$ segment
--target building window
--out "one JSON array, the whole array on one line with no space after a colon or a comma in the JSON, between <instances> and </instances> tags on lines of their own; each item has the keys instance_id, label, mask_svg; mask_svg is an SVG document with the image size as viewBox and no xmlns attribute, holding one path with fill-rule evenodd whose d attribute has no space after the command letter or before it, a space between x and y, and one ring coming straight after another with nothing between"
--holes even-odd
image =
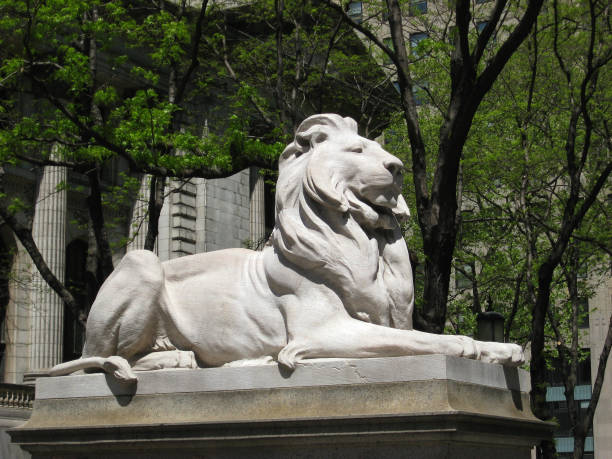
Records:
<instances>
[{"instance_id":1,"label":"building window","mask_svg":"<svg viewBox=\"0 0 612 459\"><path fill-rule=\"evenodd\" d=\"M569 458L573 456L572 454L574 450L574 437L555 437L555 447L559 458ZM594 445L593 436L587 436L585 439L584 453L594 453ZM586 459L594 457L592 455L586 454L582 457Z\"/></svg>"},{"instance_id":2,"label":"building window","mask_svg":"<svg viewBox=\"0 0 612 459\"><path fill-rule=\"evenodd\" d=\"M551 368L547 370L547 379L550 384L546 393L546 401L549 405L551 414L557 421L559 426L554 433L554 438L559 458L568 458L572 457L574 439L572 435L572 426L569 418L568 405L565 396L565 388L563 384L562 362L558 359L552 359ZM591 383L590 360L588 355L577 365L576 384L574 391L574 397L579 419L584 416L591 397ZM585 442L585 458L592 457L593 445L592 429L589 429ZM582 351L588 353L588 348Z\"/></svg>"},{"instance_id":3,"label":"building window","mask_svg":"<svg viewBox=\"0 0 612 459\"><path fill-rule=\"evenodd\" d=\"M418 82L420 83L413 82L412 91L416 105L419 106L428 103L428 97L426 91L423 89L428 87L428 82ZM400 85L398 81L394 81L393 85L398 94L401 94L401 90Z\"/></svg>"},{"instance_id":4,"label":"building window","mask_svg":"<svg viewBox=\"0 0 612 459\"><path fill-rule=\"evenodd\" d=\"M65 274L66 286L76 301L80 309L84 314L88 313L91 304L92 288L87 269L88 242L78 239L74 239L66 248L66 257ZM85 330L77 315L69 308L65 306L64 310L63 361L74 360L81 356L83 348L85 336Z\"/></svg>"},{"instance_id":5,"label":"building window","mask_svg":"<svg viewBox=\"0 0 612 459\"><path fill-rule=\"evenodd\" d=\"M410 0L409 12L410 16L414 16L427 13L428 9L427 2L426 0Z\"/></svg>"},{"instance_id":6,"label":"building window","mask_svg":"<svg viewBox=\"0 0 612 459\"><path fill-rule=\"evenodd\" d=\"M457 290L466 290L472 288L472 282L473 270L472 265L468 264L464 264L459 268L455 268L455 285Z\"/></svg>"},{"instance_id":7,"label":"building window","mask_svg":"<svg viewBox=\"0 0 612 459\"><path fill-rule=\"evenodd\" d=\"M347 9L347 13L350 18L355 22L357 23L361 23L363 19L363 13L362 2L350 2L348 5Z\"/></svg>"},{"instance_id":8,"label":"building window","mask_svg":"<svg viewBox=\"0 0 612 459\"><path fill-rule=\"evenodd\" d=\"M578 324L579 328L584 329L589 329L589 308L588 299L583 297L579 299L578 318Z\"/></svg>"},{"instance_id":9,"label":"building window","mask_svg":"<svg viewBox=\"0 0 612 459\"><path fill-rule=\"evenodd\" d=\"M424 81L425 82L416 82L413 84L412 91L416 105L420 106L428 102L428 96L426 90L428 87L428 82ZM470 282L470 288L471 286L471 280Z\"/></svg>"},{"instance_id":10,"label":"building window","mask_svg":"<svg viewBox=\"0 0 612 459\"><path fill-rule=\"evenodd\" d=\"M383 44L388 48L393 51L394 51L394 49L393 42L391 37L387 37L383 39ZM383 64L388 65L392 63L392 61L390 57L387 53L383 53Z\"/></svg>"},{"instance_id":11,"label":"building window","mask_svg":"<svg viewBox=\"0 0 612 459\"><path fill-rule=\"evenodd\" d=\"M488 21L481 21L476 24L476 27L478 34L482 33L482 32L487 25L488 23Z\"/></svg>"},{"instance_id":12,"label":"building window","mask_svg":"<svg viewBox=\"0 0 612 459\"><path fill-rule=\"evenodd\" d=\"M424 32L420 32L416 33L410 34L410 45L412 54L416 56L418 55L417 48L419 43L424 40L428 38L428 34Z\"/></svg>"}]
</instances>

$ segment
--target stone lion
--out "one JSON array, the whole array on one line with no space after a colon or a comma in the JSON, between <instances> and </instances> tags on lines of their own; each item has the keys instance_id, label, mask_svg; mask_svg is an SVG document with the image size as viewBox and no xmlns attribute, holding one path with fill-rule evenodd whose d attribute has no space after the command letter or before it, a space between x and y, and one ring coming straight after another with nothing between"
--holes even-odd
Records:
<instances>
[{"instance_id":1,"label":"stone lion","mask_svg":"<svg viewBox=\"0 0 612 459\"><path fill-rule=\"evenodd\" d=\"M270 239L262 252L239 249L220 250L162 262L150 251L130 251L102 286L89 314L83 358L53 367L51 375L62 375L81 369L101 368L122 380L136 380L133 370L219 366L233 362L259 362L272 359L291 369L302 359L327 357L348 358L397 356L441 353L516 366L524 361L520 345L482 342L463 336L429 334L412 330L413 286L408 252L398 222L410 214L401 193L403 162L382 149L379 144L358 135L356 121L333 114L309 116L299 127L294 140L280 156L276 200L276 224Z\"/></svg>"}]
</instances>

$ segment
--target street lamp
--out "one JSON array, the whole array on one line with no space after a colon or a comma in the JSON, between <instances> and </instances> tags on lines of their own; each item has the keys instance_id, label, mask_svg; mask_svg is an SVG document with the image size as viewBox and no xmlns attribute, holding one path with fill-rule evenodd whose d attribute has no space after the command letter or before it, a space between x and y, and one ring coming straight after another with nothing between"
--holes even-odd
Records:
<instances>
[{"instance_id":1,"label":"street lamp","mask_svg":"<svg viewBox=\"0 0 612 459\"><path fill-rule=\"evenodd\" d=\"M504 342L504 316L498 312L491 311L477 313L477 339L483 341L487 341Z\"/></svg>"}]
</instances>

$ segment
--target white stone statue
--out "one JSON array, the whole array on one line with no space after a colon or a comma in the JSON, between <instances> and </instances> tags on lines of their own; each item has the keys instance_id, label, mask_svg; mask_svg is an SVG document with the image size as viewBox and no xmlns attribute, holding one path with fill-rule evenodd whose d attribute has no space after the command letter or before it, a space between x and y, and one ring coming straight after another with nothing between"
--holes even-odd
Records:
<instances>
[{"instance_id":1,"label":"white stone statue","mask_svg":"<svg viewBox=\"0 0 612 459\"><path fill-rule=\"evenodd\" d=\"M83 358L55 366L50 375L63 375L80 369L101 368L124 381L136 380L133 370L218 366L238 361L244 363L274 359L290 369L303 359L328 357L345 358L376 357L428 354L445 354L516 366L525 360L519 345L477 341L465 336L427 334L412 329L413 285L408 252L398 221L410 215L402 194L402 162L382 149L379 144L358 135L356 121L333 114L309 116L298 128L294 140L280 156L276 200L276 226L263 252L233 249L198 254L162 262L150 251L130 251L102 286L89 314Z\"/></svg>"}]
</instances>

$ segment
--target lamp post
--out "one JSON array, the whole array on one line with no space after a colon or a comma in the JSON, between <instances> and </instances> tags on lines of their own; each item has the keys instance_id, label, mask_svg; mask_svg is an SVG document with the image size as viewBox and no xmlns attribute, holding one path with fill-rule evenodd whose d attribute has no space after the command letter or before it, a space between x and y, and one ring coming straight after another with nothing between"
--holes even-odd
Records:
<instances>
[{"instance_id":1,"label":"lamp post","mask_svg":"<svg viewBox=\"0 0 612 459\"><path fill-rule=\"evenodd\" d=\"M504 342L504 316L498 312L491 311L477 313L477 339L483 341L487 341Z\"/></svg>"}]
</instances>

